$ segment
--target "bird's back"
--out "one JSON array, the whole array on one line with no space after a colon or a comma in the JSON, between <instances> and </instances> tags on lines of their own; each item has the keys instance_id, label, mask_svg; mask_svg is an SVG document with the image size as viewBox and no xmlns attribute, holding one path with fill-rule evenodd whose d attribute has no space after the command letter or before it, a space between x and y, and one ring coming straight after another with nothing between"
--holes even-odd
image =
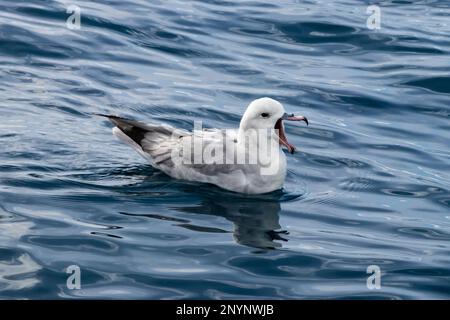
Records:
<instances>
[{"instance_id":1,"label":"bird's back","mask_svg":"<svg viewBox=\"0 0 450 320\"><path fill-rule=\"evenodd\" d=\"M245 157L249 158L248 150L238 143L237 138L238 131L234 129L227 130L209 129L191 132L160 124L149 124L114 116L106 116L117 126L112 130L118 138L130 145L156 168L175 178L214 184L230 191L253 194L269 192L281 188L283 184L286 171L285 157L281 151L278 171L268 175L262 174L260 164L239 163L239 154L245 153Z\"/></svg>"}]
</instances>

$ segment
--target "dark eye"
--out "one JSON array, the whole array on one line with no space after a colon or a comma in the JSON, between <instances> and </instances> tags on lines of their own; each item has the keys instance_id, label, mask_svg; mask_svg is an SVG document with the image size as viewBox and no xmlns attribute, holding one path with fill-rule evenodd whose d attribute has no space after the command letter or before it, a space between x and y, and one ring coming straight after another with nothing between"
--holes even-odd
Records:
<instances>
[{"instance_id":1,"label":"dark eye","mask_svg":"<svg viewBox=\"0 0 450 320\"><path fill-rule=\"evenodd\" d=\"M269 117L269 113L263 113L260 115L264 118L265 118Z\"/></svg>"}]
</instances>

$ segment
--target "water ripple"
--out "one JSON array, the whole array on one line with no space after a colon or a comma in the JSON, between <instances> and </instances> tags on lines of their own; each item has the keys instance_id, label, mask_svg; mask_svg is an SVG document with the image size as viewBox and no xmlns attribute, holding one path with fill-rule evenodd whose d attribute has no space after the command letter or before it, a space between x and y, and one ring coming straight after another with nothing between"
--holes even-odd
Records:
<instances>
[{"instance_id":1,"label":"water ripple","mask_svg":"<svg viewBox=\"0 0 450 320\"><path fill-rule=\"evenodd\" d=\"M2 117L0 128L0 297L19 299L106 299L110 298L149 299L335 299L448 299L450 220L450 157L448 140L450 108L448 0L403 1L391 0L377 2L382 11L381 30L368 30L366 4L349 1L218 1L102 1L81 1L81 30L71 30L66 27L66 4L57 1L1 2L0 7L0 89ZM298 153L287 155L288 169L284 190L252 197L224 191L214 186L174 180L147 165L132 150L113 139L108 121L91 116L95 113L111 113L143 120L164 122L190 130L194 120L203 120L204 127L237 127L244 107L254 98L271 96L281 101L288 111L306 115L310 121L309 127L285 124L289 141L297 146ZM370 291L366 288L367 266L376 264L382 269L382 290ZM76 264L82 269L82 290L68 290L66 267Z\"/></svg>"}]
</instances>

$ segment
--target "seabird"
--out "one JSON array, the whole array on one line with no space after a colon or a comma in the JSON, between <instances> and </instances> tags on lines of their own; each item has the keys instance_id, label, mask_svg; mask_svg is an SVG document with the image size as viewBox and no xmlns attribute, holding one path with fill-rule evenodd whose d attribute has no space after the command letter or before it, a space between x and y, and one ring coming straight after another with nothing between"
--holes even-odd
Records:
<instances>
[{"instance_id":1,"label":"seabird","mask_svg":"<svg viewBox=\"0 0 450 320\"><path fill-rule=\"evenodd\" d=\"M294 153L295 147L288 142L284 129L283 121L303 121L308 124L307 117L286 113L282 104L272 98L260 98L249 104L242 118L238 129L205 129L190 131L176 128L166 124L145 123L112 115L99 114L108 118L114 125L113 134L132 147L155 167L173 178L214 184L224 189L240 193L251 194L258 194L267 193L282 188L286 174L286 157L280 146L285 146L290 154Z\"/></svg>"}]
</instances>

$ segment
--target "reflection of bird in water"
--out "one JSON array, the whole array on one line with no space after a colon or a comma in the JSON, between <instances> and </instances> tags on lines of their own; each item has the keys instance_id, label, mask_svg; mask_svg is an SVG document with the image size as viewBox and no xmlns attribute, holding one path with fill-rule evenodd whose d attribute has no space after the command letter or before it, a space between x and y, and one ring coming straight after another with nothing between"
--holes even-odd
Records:
<instances>
[{"instance_id":1,"label":"reflection of bird in water","mask_svg":"<svg viewBox=\"0 0 450 320\"><path fill-rule=\"evenodd\" d=\"M277 248L283 246L278 242L273 241L278 240L288 241L280 235L283 234L287 234L287 231L275 231L280 229L279 218L280 204L277 202L268 203L248 204L243 203L231 204L228 203L226 208L227 214L226 218L234 223L234 230L233 235L237 243L254 247L263 248Z\"/></svg>"},{"instance_id":2,"label":"reflection of bird in water","mask_svg":"<svg viewBox=\"0 0 450 320\"><path fill-rule=\"evenodd\" d=\"M200 205L177 208L178 210L186 212L221 216L234 223L233 236L236 242L240 244L258 248L271 249L279 248L283 245L275 240L289 241L281 236L289 233L286 231L278 231L281 227L279 223L279 213L281 209L279 201L258 201L251 199L231 198L217 201L212 199L204 199Z\"/></svg>"},{"instance_id":3,"label":"reflection of bird in water","mask_svg":"<svg viewBox=\"0 0 450 320\"><path fill-rule=\"evenodd\" d=\"M167 183L171 178L157 175L146 179L154 183L159 181L158 189L165 188L175 188L181 197L185 197L189 204L171 206L175 210L192 214L203 214L223 217L233 223L233 237L236 242L243 245L264 249L274 249L282 247L281 243L276 241L289 241L283 237L289 233L282 230L279 221L280 203L284 200L291 200L298 197L298 194L287 194L282 191L259 195L241 195L224 191L210 185L195 185L195 189L192 184L178 183L180 184ZM169 216L163 216L159 214L137 214L140 216L174 222L176 226L199 232L228 233L228 231L219 228L200 226L192 223L188 220ZM134 216L135 214L127 212L120 212L125 215ZM140 191L135 194L146 194L148 190L147 186L145 192Z\"/></svg>"}]
</instances>

